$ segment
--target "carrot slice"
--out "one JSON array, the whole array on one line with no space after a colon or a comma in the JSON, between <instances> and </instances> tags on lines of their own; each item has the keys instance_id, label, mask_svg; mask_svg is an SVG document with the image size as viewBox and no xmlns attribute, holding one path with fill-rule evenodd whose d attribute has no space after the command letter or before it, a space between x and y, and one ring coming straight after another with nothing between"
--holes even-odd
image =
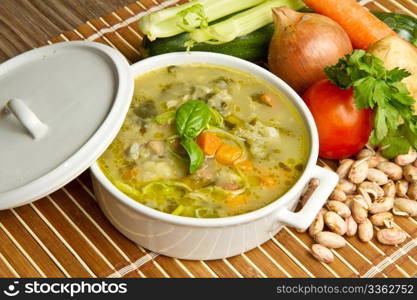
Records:
<instances>
[{"instance_id":1,"label":"carrot slice","mask_svg":"<svg viewBox=\"0 0 417 300\"><path fill-rule=\"evenodd\" d=\"M242 149L239 147L234 145L228 144L224 144L220 146L221 147L217 150L215 158L218 162L225 165L232 165L235 161L241 157L242 153Z\"/></svg>"},{"instance_id":2,"label":"carrot slice","mask_svg":"<svg viewBox=\"0 0 417 300\"><path fill-rule=\"evenodd\" d=\"M396 33L390 29L388 25L387 25L372 14L355 0L303 0L308 6L316 12L326 16L332 19L342 26L348 34L353 44L354 48L364 49L366 50L370 45L387 36L396 35Z\"/></svg>"},{"instance_id":3,"label":"carrot slice","mask_svg":"<svg viewBox=\"0 0 417 300\"><path fill-rule=\"evenodd\" d=\"M265 187L272 187L276 185L277 183L277 182L276 178L275 178L271 176L265 176L260 179L260 184Z\"/></svg>"},{"instance_id":4,"label":"carrot slice","mask_svg":"<svg viewBox=\"0 0 417 300\"><path fill-rule=\"evenodd\" d=\"M246 202L247 197L244 195L230 195L226 197L226 202L229 207L234 207L244 205Z\"/></svg>"},{"instance_id":5,"label":"carrot slice","mask_svg":"<svg viewBox=\"0 0 417 300\"><path fill-rule=\"evenodd\" d=\"M214 155L219 148L223 143L223 142L219 137L212 133L208 132L205 132L199 135L197 142L201 149L203 150L204 154L209 156Z\"/></svg>"}]
</instances>

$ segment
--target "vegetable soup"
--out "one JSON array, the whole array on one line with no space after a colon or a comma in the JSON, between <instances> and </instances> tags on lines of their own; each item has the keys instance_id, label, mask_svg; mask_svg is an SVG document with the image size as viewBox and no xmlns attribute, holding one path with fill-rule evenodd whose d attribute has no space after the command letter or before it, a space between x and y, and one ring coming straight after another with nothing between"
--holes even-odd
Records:
<instances>
[{"instance_id":1,"label":"vegetable soup","mask_svg":"<svg viewBox=\"0 0 417 300\"><path fill-rule=\"evenodd\" d=\"M290 189L301 175L307 162L310 146L306 127L300 115L287 99L267 84L252 76L224 67L200 64L189 64L172 66L147 73L137 78L134 98L124 124L117 137L99 160L99 164L105 174L118 189L140 203L163 212L187 217L212 218L232 216L256 210L276 200Z\"/></svg>"}]
</instances>

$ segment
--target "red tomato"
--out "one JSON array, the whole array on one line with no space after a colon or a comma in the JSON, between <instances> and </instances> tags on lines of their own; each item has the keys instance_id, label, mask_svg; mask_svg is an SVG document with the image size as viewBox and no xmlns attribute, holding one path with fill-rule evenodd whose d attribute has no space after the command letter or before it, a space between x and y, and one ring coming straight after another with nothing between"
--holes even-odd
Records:
<instances>
[{"instance_id":1,"label":"red tomato","mask_svg":"<svg viewBox=\"0 0 417 300\"><path fill-rule=\"evenodd\" d=\"M303 97L315 120L319 132L320 150L319 152L321 157L331 159L339 159L351 156L359 152L367 142L372 129L372 112L368 109L361 110L357 109L354 102L353 89L343 90L326 79L315 84L307 90Z\"/></svg>"}]
</instances>

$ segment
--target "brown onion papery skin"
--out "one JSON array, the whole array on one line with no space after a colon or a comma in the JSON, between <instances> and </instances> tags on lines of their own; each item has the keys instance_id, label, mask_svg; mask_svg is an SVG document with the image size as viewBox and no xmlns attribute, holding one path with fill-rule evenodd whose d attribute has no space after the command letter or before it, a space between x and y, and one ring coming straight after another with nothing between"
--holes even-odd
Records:
<instances>
[{"instance_id":1,"label":"brown onion papery skin","mask_svg":"<svg viewBox=\"0 0 417 300\"><path fill-rule=\"evenodd\" d=\"M325 78L324 68L337 63L339 59L353 51L351 42L347 34L342 27L328 17L312 13L299 13L286 7L282 7L273 9L274 20L275 24L275 32L270 45L269 52L269 65L270 71L285 81L295 90L301 94L307 89L315 83Z\"/></svg>"}]
</instances>

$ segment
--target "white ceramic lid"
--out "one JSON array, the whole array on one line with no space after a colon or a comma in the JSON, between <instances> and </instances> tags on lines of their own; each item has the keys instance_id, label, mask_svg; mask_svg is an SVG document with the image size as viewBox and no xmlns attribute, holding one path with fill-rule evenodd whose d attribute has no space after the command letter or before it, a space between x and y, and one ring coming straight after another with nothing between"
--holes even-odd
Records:
<instances>
[{"instance_id":1,"label":"white ceramic lid","mask_svg":"<svg viewBox=\"0 0 417 300\"><path fill-rule=\"evenodd\" d=\"M104 151L115 137L123 122L132 98L134 82L130 72L129 64L119 52L102 44L87 42L66 42L36 49L18 56L0 65L0 209L4 209L19 206L38 199L51 193L75 178L92 164Z\"/></svg>"}]
</instances>

